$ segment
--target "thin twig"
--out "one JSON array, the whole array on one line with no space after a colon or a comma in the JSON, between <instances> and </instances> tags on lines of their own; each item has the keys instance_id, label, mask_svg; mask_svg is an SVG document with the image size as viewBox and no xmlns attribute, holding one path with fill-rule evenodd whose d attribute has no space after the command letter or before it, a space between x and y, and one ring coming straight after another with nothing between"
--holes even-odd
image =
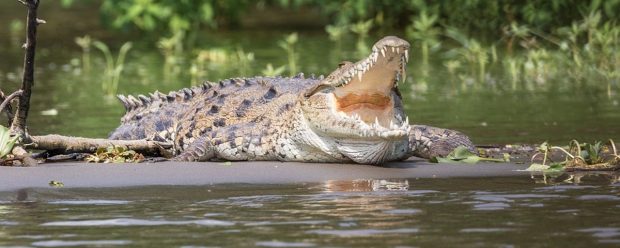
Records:
<instances>
[{"instance_id":1,"label":"thin twig","mask_svg":"<svg viewBox=\"0 0 620 248\"><path fill-rule=\"evenodd\" d=\"M2 108L0 108L0 114L2 111L2 109L6 109L4 112L6 113L7 119L7 127L10 127L14 116L13 111L12 105L11 105L10 101ZM0 89L0 101L4 102L5 98L5 94Z\"/></svg>"},{"instance_id":2,"label":"thin twig","mask_svg":"<svg viewBox=\"0 0 620 248\"><path fill-rule=\"evenodd\" d=\"M2 100L2 103L0 103L0 113L4 111L5 107L9 106L10 102L16 97L21 96L21 95L23 91L21 90L17 90L19 91L14 92L5 98L3 97L4 99L0 99L1 100ZM8 108L7 111L10 111Z\"/></svg>"},{"instance_id":3,"label":"thin twig","mask_svg":"<svg viewBox=\"0 0 620 248\"><path fill-rule=\"evenodd\" d=\"M554 149L559 150L563 152L572 159L574 159L576 157L581 157L579 156L574 156L570 153L561 147L555 146L551 147L550 148L550 149Z\"/></svg>"}]
</instances>

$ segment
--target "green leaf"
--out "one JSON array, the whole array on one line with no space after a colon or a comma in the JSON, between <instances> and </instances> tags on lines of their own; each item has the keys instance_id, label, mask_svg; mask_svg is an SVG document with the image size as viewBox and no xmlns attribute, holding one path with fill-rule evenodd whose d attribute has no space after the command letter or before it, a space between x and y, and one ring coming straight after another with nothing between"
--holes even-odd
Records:
<instances>
[{"instance_id":1,"label":"green leaf","mask_svg":"<svg viewBox=\"0 0 620 248\"><path fill-rule=\"evenodd\" d=\"M48 184L50 185L48 186L59 188L64 187L64 183L63 183L59 181L51 180Z\"/></svg>"},{"instance_id":2,"label":"green leaf","mask_svg":"<svg viewBox=\"0 0 620 248\"><path fill-rule=\"evenodd\" d=\"M435 157L431 159L431 162L440 163L450 163L457 162L470 163L474 163L479 162L481 158L476 155L470 151L469 151L467 147L461 146L460 146L456 148L445 157Z\"/></svg>"},{"instance_id":3,"label":"green leaf","mask_svg":"<svg viewBox=\"0 0 620 248\"><path fill-rule=\"evenodd\" d=\"M463 146L459 146L456 148L445 157L432 157L429 161L433 163L454 163L456 162L472 164L482 161L493 162L508 162L510 157L508 154L504 154L504 159L487 158L481 157L474 153L470 151L467 147Z\"/></svg>"},{"instance_id":4,"label":"green leaf","mask_svg":"<svg viewBox=\"0 0 620 248\"><path fill-rule=\"evenodd\" d=\"M11 137L9 129L3 126L0 126L0 158L4 157L12 151L14 145L17 141L19 137L17 136Z\"/></svg>"}]
</instances>

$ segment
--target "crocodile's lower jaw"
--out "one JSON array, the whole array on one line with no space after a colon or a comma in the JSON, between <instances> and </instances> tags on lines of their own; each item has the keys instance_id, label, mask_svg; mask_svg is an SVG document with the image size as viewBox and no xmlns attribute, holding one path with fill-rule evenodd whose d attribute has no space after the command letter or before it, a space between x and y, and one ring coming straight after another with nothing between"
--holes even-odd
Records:
<instances>
[{"instance_id":1,"label":"crocodile's lower jaw","mask_svg":"<svg viewBox=\"0 0 620 248\"><path fill-rule=\"evenodd\" d=\"M394 116L393 109L393 99L379 92L371 92L369 93L353 93L347 94L342 97L335 96L337 104L337 110L350 116L357 115L366 123L373 123L377 119L381 125L386 126L393 117Z\"/></svg>"},{"instance_id":2,"label":"crocodile's lower jaw","mask_svg":"<svg viewBox=\"0 0 620 248\"><path fill-rule=\"evenodd\" d=\"M376 119L382 126L387 126L394 117L393 113L394 101L391 97L391 92L398 80L397 75L401 74L404 69L401 58L404 53L404 49L398 48L399 50L389 51L380 56L378 51L376 63L371 63L359 74L354 75L350 80L343 85L338 87L334 90L334 94L337 104L337 110L351 116L358 115L365 123L374 123Z\"/></svg>"}]
</instances>

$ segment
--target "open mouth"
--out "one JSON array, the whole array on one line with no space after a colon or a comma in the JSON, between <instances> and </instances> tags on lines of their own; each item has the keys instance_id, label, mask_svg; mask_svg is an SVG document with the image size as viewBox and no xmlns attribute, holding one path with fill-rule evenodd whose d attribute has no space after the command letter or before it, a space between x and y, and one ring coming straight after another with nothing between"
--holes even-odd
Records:
<instances>
[{"instance_id":1,"label":"open mouth","mask_svg":"<svg viewBox=\"0 0 620 248\"><path fill-rule=\"evenodd\" d=\"M405 66L408 61L408 53L409 45L406 41L393 37L387 37L377 42L373 47L372 53L366 58L354 64L347 64L337 82L339 83L333 92L336 100L337 111L345 114L349 117L361 120L368 124L374 124L389 128L393 127L394 113L394 101L392 91L400 81L404 81L405 77Z\"/></svg>"}]
</instances>

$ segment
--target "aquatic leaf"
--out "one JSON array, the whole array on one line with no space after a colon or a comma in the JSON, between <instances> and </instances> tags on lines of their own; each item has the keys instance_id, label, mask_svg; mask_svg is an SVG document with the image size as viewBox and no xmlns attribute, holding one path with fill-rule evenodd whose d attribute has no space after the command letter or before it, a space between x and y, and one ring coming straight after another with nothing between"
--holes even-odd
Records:
<instances>
[{"instance_id":1,"label":"aquatic leaf","mask_svg":"<svg viewBox=\"0 0 620 248\"><path fill-rule=\"evenodd\" d=\"M64 187L64 183L63 183L59 181L51 180L48 184L50 185L48 186L59 188Z\"/></svg>"},{"instance_id":2,"label":"aquatic leaf","mask_svg":"<svg viewBox=\"0 0 620 248\"><path fill-rule=\"evenodd\" d=\"M3 126L0 126L0 158L4 157L12 151L14 145L17 141L19 137L17 136L11 137L9 129Z\"/></svg>"},{"instance_id":3,"label":"aquatic leaf","mask_svg":"<svg viewBox=\"0 0 620 248\"><path fill-rule=\"evenodd\" d=\"M549 169L550 167L547 165L537 163L533 163L524 171L545 171Z\"/></svg>"},{"instance_id":4,"label":"aquatic leaf","mask_svg":"<svg viewBox=\"0 0 620 248\"><path fill-rule=\"evenodd\" d=\"M584 155L582 155L586 160L589 164L594 164L602 162L601 159L600 155L601 149L601 143L602 142L598 141L593 144L586 143L585 145L585 149L583 150L587 153Z\"/></svg>"},{"instance_id":5,"label":"aquatic leaf","mask_svg":"<svg viewBox=\"0 0 620 248\"><path fill-rule=\"evenodd\" d=\"M430 162L437 163L455 163L455 162L472 164L480 161L501 162L506 162L505 157L504 159L484 158L477 155L470 151L467 147L463 146L459 146L456 148L445 157L441 157L437 156L430 159Z\"/></svg>"},{"instance_id":6,"label":"aquatic leaf","mask_svg":"<svg viewBox=\"0 0 620 248\"><path fill-rule=\"evenodd\" d=\"M503 153L503 158L505 162L510 162L510 159L511 157L509 153Z\"/></svg>"}]
</instances>

